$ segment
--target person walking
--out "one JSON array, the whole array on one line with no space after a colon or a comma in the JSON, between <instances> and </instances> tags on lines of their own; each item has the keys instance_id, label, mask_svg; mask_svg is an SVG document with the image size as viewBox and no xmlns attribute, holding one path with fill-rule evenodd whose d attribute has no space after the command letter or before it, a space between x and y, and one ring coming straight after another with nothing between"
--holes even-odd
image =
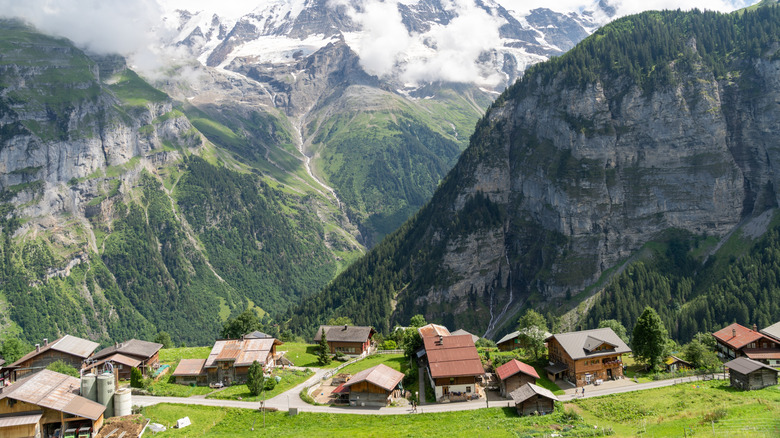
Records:
<instances>
[{"instance_id":1,"label":"person walking","mask_svg":"<svg viewBox=\"0 0 780 438\"><path fill-rule=\"evenodd\" d=\"M584 399L585 393L585 388L583 385L582 390L582 396Z\"/></svg>"}]
</instances>

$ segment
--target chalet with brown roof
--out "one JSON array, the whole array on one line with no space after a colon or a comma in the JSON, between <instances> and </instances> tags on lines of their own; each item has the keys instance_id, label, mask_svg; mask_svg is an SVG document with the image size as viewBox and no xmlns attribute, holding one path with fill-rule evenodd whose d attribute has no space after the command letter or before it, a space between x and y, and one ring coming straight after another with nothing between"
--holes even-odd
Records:
<instances>
[{"instance_id":1,"label":"chalet with brown roof","mask_svg":"<svg viewBox=\"0 0 780 438\"><path fill-rule=\"evenodd\" d=\"M52 437L57 429L61 431L72 428L85 430L96 434L102 426L106 407L79 395L80 387L80 379L47 370L28 375L0 392L0 437Z\"/></svg>"},{"instance_id":2,"label":"chalet with brown roof","mask_svg":"<svg viewBox=\"0 0 780 438\"><path fill-rule=\"evenodd\" d=\"M502 397L508 397L511 392L527 383L535 383L539 377L533 366L524 363L516 359L513 359L508 362L498 367L495 371L499 381L500 393Z\"/></svg>"},{"instance_id":3,"label":"chalet with brown roof","mask_svg":"<svg viewBox=\"0 0 780 438\"><path fill-rule=\"evenodd\" d=\"M600 380L615 380L623 377L623 369L622 354L631 352L630 348L609 327L589 330L557 334L547 339L548 347L549 366L545 368L551 380L562 378L579 387L587 384L596 383Z\"/></svg>"},{"instance_id":4,"label":"chalet with brown roof","mask_svg":"<svg viewBox=\"0 0 780 438\"><path fill-rule=\"evenodd\" d=\"M528 415L541 414L543 415L554 412L554 402L559 400L551 391L538 386L532 383L526 383L509 394L509 397L514 401L518 414L522 416Z\"/></svg>"},{"instance_id":5,"label":"chalet with brown roof","mask_svg":"<svg viewBox=\"0 0 780 438\"><path fill-rule=\"evenodd\" d=\"M175 382L179 384L188 385L194 384L200 386L208 385L208 374L205 368L206 359L182 359L173 373L172 376Z\"/></svg>"},{"instance_id":6,"label":"chalet with brown roof","mask_svg":"<svg viewBox=\"0 0 780 438\"><path fill-rule=\"evenodd\" d=\"M762 363L745 357L740 357L724 364L725 367L729 369L730 382L732 387L744 390L756 390L771 386L778 385L778 370L777 370Z\"/></svg>"},{"instance_id":7,"label":"chalet with brown roof","mask_svg":"<svg viewBox=\"0 0 780 438\"><path fill-rule=\"evenodd\" d=\"M131 377L131 372L132 368L137 368L141 369L142 362L136 359L117 353L116 353L99 360L88 360L83 369L86 372L92 372L98 374L105 372L115 373L118 379L125 380L129 380Z\"/></svg>"},{"instance_id":8,"label":"chalet with brown roof","mask_svg":"<svg viewBox=\"0 0 780 438\"><path fill-rule=\"evenodd\" d=\"M359 372L350 378L347 382L339 387L349 391L349 403L353 406L368 406L383 407L389 404L392 400L396 389L405 375L383 364L380 364L371 368Z\"/></svg>"},{"instance_id":9,"label":"chalet with brown roof","mask_svg":"<svg viewBox=\"0 0 780 438\"><path fill-rule=\"evenodd\" d=\"M284 343L275 338L249 339L242 338L237 340L217 340L204 365L209 383L221 382L227 385L246 382L249 368L254 361L258 361L264 368L275 366L277 359L276 347Z\"/></svg>"},{"instance_id":10,"label":"chalet with brown roof","mask_svg":"<svg viewBox=\"0 0 780 438\"><path fill-rule=\"evenodd\" d=\"M48 342L48 339L44 339L42 344L36 344L35 349L18 360L9 366L12 371L12 380L20 379L26 376L40 371L44 369L53 362L60 360L72 366L77 369L81 369L83 361L91 356L99 344L88 340L69 335L66 335L52 342Z\"/></svg>"},{"instance_id":11,"label":"chalet with brown roof","mask_svg":"<svg viewBox=\"0 0 780 438\"><path fill-rule=\"evenodd\" d=\"M479 355L469 334L458 336L431 336L423 337L424 352L421 356L425 358L426 370L430 378L437 400L442 401L446 399L451 401L471 399L480 397L481 393L477 383L485 373Z\"/></svg>"},{"instance_id":12,"label":"chalet with brown roof","mask_svg":"<svg viewBox=\"0 0 780 438\"><path fill-rule=\"evenodd\" d=\"M713 336L716 340L717 344L717 353L720 358L726 360L741 357L746 357L763 363L769 365L780 366L780 342L773 338L758 331L755 325L750 329L739 324L734 323L714 333Z\"/></svg>"},{"instance_id":13,"label":"chalet with brown roof","mask_svg":"<svg viewBox=\"0 0 780 438\"><path fill-rule=\"evenodd\" d=\"M163 346L162 344L135 339L119 343L103 349L94 354L90 359L99 361L113 357L117 358L122 362L116 362L117 369L120 371L120 379L124 375L130 376L130 369L126 369L128 363L115 355L118 354L134 360L139 363L134 366L141 370L144 375L153 370L159 367L159 351Z\"/></svg>"},{"instance_id":14,"label":"chalet with brown roof","mask_svg":"<svg viewBox=\"0 0 780 438\"><path fill-rule=\"evenodd\" d=\"M319 343L324 329L326 338L331 354L341 353L346 356L355 357L361 357L371 353L374 348L372 341L372 337L376 332L372 327L366 326L357 326L341 325L337 326L321 325L315 335L314 342Z\"/></svg>"}]
</instances>

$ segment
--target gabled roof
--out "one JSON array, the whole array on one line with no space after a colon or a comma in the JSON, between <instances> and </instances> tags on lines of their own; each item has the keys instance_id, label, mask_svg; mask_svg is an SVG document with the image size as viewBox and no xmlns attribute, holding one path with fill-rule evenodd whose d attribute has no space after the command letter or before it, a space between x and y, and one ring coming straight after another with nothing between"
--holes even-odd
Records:
<instances>
[{"instance_id":1,"label":"gabled roof","mask_svg":"<svg viewBox=\"0 0 780 438\"><path fill-rule=\"evenodd\" d=\"M632 350L614 332L611 328L599 328L596 329L558 334L552 335L549 339L556 339L561 345L567 354L574 360L590 357L597 357L606 355L628 353ZM607 344L613 347L606 350L598 351L592 350L603 344Z\"/></svg>"},{"instance_id":2,"label":"gabled roof","mask_svg":"<svg viewBox=\"0 0 780 438\"><path fill-rule=\"evenodd\" d=\"M344 387L350 387L355 384L366 381L387 391L393 390L403 378L404 374L397 371L384 364L380 364L373 367L359 372L352 377L349 381L344 384Z\"/></svg>"},{"instance_id":3,"label":"gabled roof","mask_svg":"<svg viewBox=\"0 0 780 438\"><path fill-rule=\"evenodd\" d=\"M552 392L547 389L543 388L531 383L527 383L512 392L509 395L516 404L522 403L535 395L539 395L552 400L558 401L558 399Z\"/></svg>"},{"instance_id":4,"label":"gabled roof","mask_svg":"<svg viewBox=\"0 0 780 438\"><path fill-rule=\"evenodd\" d=\"M459 336L427 337L423 337L424 346L428 360L429 369L433 378L453 377L464 376L476 376L484 374L484 370L476 348L469 335L461 335Z\"/></svg>"},{"instance_id":5,"label":"gabled roof","mask_svg":"<svg viewBox=\"0 0 780 438\"><path fill-rule=\"evenodd\" d=\"M142 361L126 356L117 353L99 361L88 364L84 369L85 371L101 365L107 362L113 362L118 363L130 367L138 367Z\"/></svg>"},{"instance_id":6,"label":"gabled roof","mask_svg":"<svg viewBox=\"0 0 780 438\"><path fill-rule=\"evenodd\" d=\"M122 343L118 343L114 345L103 349L97 352L93 357L95 359L100 359L116 353L120 353L127 356L134 356L143 360L150 358L160 350L163 346L162 344L135 339L131 339Z\"/></svg>"},{"instance_id":7,"label":"gabled roof","mask_svg":"<svg viewBox=\"0 0 780 438\"><path fill-rule=\"evenodd\" d=\"M760 332L774 339L778 342L780 342L780 321L760 330Z\"/></svg>"},{"instance_id":8,"label":"gabled roof","mask_svg":"<svg viewBox=\"0 0 780 438\"><path fill-rule=\"evenodd\" d=\"M732 348L738 350L753 342L765 337L763 334L736 323L734 323L712 334L718 340Z\"/></svg>"},{"instance_id":9,"label":"gabled roof","mask_svg":"<svg viewBox=\"0 0 780 438\"><path fill-rule=\"evenodd\" d=\"M216 362L220 361L233 362L233 365L238 367L251 365L255 360L264 365L274 345L282 345L282 342L275 338L253 339L246 339L240 340L220 340L216 341L205 364L206 369L217 366Z\"/></svg>"},{"instance_id":10,"label":"gabled roof","mask_svg":"<svg viewBox=\"0 0 780 438\"><path fill-rule=\"evenodd\" d=\"M666 359L664 363L667 365L671 365L675 363L682 363L692 367L692 364L689 362L675 356L671 355Z\"/></svg>"},{"instance_id":11,"label":"gabled roof","mask_svg":"<svg viewBox=\"0 0 780 438\"><path fill-rule=\"evenodd\" d=\"M40 351L34 350L24 356L10 366L16 366L49 350L57 351L69 354L84 359L88 358L99 345L99 344L88 340L69 335L66 335L58 339L45 345L40 345Z\"/></svg>"},{"instance_id":12,"label":"gabled roof","mask_svg":"<svg viewBox=\"0 0 780 438\"><path fill-rule=\"evenodd\" d=\"M0 428L6 428L10 427L30 425L38 423L42 417L42 411L35 411L31 412L25 412L19 413L13 416L0 416Z\"/></svg>"},{"instance_id":13,"label":"gabled roof","mask_svg":"<svg viewBox=\"0 0 780 438\"><path fill-rule=\"evenodd\" d=\"M513 332L508 334L501 338L497 343L498 344L504 343L504 342L512 340L518 337L520 333L520 331L515 331Z\"/></svg>"},{"instance_id":14,"label":"gabled roof","mask_svg":"<svg viewBox=\"0 0 780 438\"><path fill-rule=\"evenodd\" d=\"M182 359L176 369L172 375L175 376L196 376L205 375L206 371L204 370L204 366L206 362L206 359Z\"/></svg>"},{"instance_id":15,"label":"gabled roof","mask_svg":"<svg viewBox=\"0 0 780 438\"><path fill-rule=\"evenodd\" d=\"M748 374L760 369L764 368L775 372L776 374L778 370L746 357L740 357L724 364L724 366L728 368L741 374Z\"/></svg>"},{"instance_id":16,"label":"gabled roof","mask_svg":"<svg viewBox=\"0 0 780 438\"><path fill-rule=\"evenodd\" d=\"M450 336L452 335L446 327L432 323L418 328L418 332L422 338L438 336Z\"/></svg>"},{"instance_id":17,"label":"gabled roof","mask_svg":"<svg viewBox=\"0 0 780 438\"><path fill-rule=\"evenodd\" d=\"M273 337L265 333L258 331L254 331L245 335L244 336L245 339L258 339L273 338Z\"/></svg>"},{"instance_id":18,"label":"gabled roof","mask_svg":"<svg viewBox=\"0 0 780 438\"><path fill-rule=\"evenodd\" d=\"M315 343L320 341L323 329L325 330L327 342L347 342L364 343L368 341L375 332L374 328L367 326L357 326L341 325L337 326L321 325L318 329L314 338Z\"/></svg>"},{"instance_id":19,"label":"gabled roof","mask_svg":"<svg viewBox=\"0 0 780 438\"><path fill-rule=\"evenodd\" d=\"M534 377L536 379L540 379L535 369L530 365L524 363L516 359L513 359L495 369L496 373L501 380L505 380L510 377L516 374L521 373Z\"/></svg>"},{"instance_id":20,"label":"gabled roof","mask_svg":"<svg viewBox=\"0 0 780 438\"><path fill-rule=\"evenodd\" d=\"M73 415L96 420L102 415L106 408L100 404L78 395L80 388L79 379L49 370L43 370L37 373L18 381L0 393L0 400L8 398L67 413Z\"/></svg>"},{"instance_id":21,"label":"gabled roof","mask_svg":"<svg viewBox=\"0 0 780 438\"><path fill-rule=\"evenodd\" d=\"M467 331L462 329L459 329L455 331L450 334L455 336L464 335L468 335L472 337L472 341L475 343L479 340L479 336L473 334Z\"/></svg>"}]
</instances>

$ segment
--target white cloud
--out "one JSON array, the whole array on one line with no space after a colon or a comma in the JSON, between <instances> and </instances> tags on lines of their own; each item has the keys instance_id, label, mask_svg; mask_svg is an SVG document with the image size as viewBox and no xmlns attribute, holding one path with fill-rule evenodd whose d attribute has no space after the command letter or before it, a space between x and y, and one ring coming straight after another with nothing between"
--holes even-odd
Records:
<instances>
[{"instance_id":1,"label":"white cloud","mask_svg":"<svg viewBox=\"0 0 780 438\"><path fill-rule=\"evenodd\" d=\"M361 64L369 73L381 76L397 75L404 81L411 84L427 81L475 82L481 84L496 85L501 78L494 72L483 71L478 61L479 56L501 46L498 30L503 21L475 5L474 0L455 0L444 4L445 8L454 12L457 16L446 25L435 25L427 32L410 34L402 22L397 0L366 0L357 10L344 1L333 1L333 5L347 6L352 19L362 27L363 31L353 48L359 54Z\"/></svg>"}]
</instances>

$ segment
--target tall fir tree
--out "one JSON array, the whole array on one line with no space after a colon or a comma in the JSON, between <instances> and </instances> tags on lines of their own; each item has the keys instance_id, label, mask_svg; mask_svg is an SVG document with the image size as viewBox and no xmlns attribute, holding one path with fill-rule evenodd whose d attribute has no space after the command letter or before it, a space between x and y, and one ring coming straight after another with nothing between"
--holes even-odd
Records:
<instances>
[{"instance_id":1,"label":"tall fir tree","mask_svg":"<svg viewBox=\"0 0 780 438\"><path fill-rule=\"evenodd\" d=\"M659 370L668 342L668 332L656 311L647 305L637 321L632 334L632 340L633 354L653 370Z\"/></svg>"},{"instance_id":2,"label":"tall fir tree","mask_svg":"<svg viewBox=\"0 0 780 438\"><path fill-rule=\"evenodd\" d=\"M326 334L324 329L322 329L321 338L318 349L318 363L321 365L326 365L331 362L331 358L328 344L327 343Z\"/></svg>"}]
</instances>

